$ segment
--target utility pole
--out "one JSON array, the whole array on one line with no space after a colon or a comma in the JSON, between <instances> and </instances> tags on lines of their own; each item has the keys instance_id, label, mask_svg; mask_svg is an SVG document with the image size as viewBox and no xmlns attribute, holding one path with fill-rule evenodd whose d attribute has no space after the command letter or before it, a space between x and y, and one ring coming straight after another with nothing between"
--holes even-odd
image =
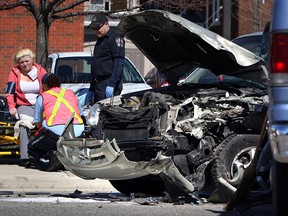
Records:
<instances>
[{"instance_id":1,"label":"utility pole","mask_svg":"<svg viewBox=\"0 0 288 216\"><path fill-rule=\"evenodd\" d=\"M224 18L223 27L223 35L226 39L231 40L231 0L225 0L223 1L224 5L224 16L223 20Z\"/></svg>"}]
</instances>

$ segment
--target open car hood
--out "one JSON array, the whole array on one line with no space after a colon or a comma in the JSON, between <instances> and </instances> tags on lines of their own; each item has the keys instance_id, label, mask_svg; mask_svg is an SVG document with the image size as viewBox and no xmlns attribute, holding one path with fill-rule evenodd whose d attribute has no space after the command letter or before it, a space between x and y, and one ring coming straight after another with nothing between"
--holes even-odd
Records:
<instances>
[{"instance_id":1,"label":"open car hood","mask_svg":"<svg viewBox=\"0 0 288 216\"><path fill-rule=\"evenodd\" d=\"M148 10L123 17L118 26L119 31L128 39L132 41L154 65L159 71L166 78L168 82L173 83L177 82L182 75L194 66L211 69L216 75L223 74L231 75L235 72L256 64L262 61L260 57L213 32L210 31L184 18L166 11L156 10Z\"/></svg>"}]
</instances>

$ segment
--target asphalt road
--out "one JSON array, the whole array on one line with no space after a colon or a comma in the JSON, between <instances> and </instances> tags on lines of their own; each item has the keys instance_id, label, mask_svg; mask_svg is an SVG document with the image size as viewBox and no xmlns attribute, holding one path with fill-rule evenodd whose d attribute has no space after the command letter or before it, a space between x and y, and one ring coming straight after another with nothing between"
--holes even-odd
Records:
<instances>
[{"instance_id":1,"label":"asphalt road","mask_svg":"<svg viewBox=\"0 0 288 216\"><path fill-rule=\"evenodd\" d=\"M112 187L109 181L100 179L92 180L84 180L74 175L68 171L50 172L45 172L34 169L27 169L18 165L18 159L0 158L0 209L1 215L16 215L27 216L35 215L39 216L56 215L110 215L141 215L145 216L152 215L189 215L214 216L218 215L225 216L247 215L260 216L272 216L272 207L271 200L265 200L244 204L231 211L224 211L225 203L207 203L203 197L201 204L196 204L192 202L167 203L163 197L145 197L136 195L128 197L120 193Z\"/></svg>"}]
</instances>

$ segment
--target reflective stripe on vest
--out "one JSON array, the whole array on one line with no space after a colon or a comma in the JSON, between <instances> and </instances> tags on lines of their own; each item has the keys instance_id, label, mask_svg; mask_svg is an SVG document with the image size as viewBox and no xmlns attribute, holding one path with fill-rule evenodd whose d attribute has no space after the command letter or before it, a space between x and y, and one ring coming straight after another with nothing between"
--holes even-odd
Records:
<instances>
[{"instance_id":1,"label":"reflective stripe on vest","mask_svg":"<svg viewBox=\"0 0 288 216\"><path fill-rule=\"evenodd\" d=\"M75 116L74 116L78 121L79 123L83 123L83 122L82 118L78 115L74 109L70 104L64 97L66 90L67 89L62 88L59 94L51 90L46 91L45 93L47 93L51 95L56 97L57 99L50 117L49 118L47 122L47 125L50 126L52 125L53 120L57 113L62 102L67 108L68 108L71 113L74 113Z\"/></svg>"}]
</instances>

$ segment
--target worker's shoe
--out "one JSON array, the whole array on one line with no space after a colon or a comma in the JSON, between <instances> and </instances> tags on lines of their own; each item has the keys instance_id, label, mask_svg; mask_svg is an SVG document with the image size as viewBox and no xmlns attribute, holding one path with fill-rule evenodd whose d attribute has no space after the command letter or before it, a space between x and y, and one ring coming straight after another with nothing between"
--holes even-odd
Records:
<instances>
[{"instance_id":1,"label":"worker's shoe","mask_svg":"<svg viewBox=\"0 0 288 216\"><path fill-rule=\"evenodd\" d=\"M43 171L48 171L50 172L60 170L64 170L64 166L61 163L57 157L56 152L57 151L49 151L49 152L39 159L39 169Z\"/></svg>"}]
</instances>

